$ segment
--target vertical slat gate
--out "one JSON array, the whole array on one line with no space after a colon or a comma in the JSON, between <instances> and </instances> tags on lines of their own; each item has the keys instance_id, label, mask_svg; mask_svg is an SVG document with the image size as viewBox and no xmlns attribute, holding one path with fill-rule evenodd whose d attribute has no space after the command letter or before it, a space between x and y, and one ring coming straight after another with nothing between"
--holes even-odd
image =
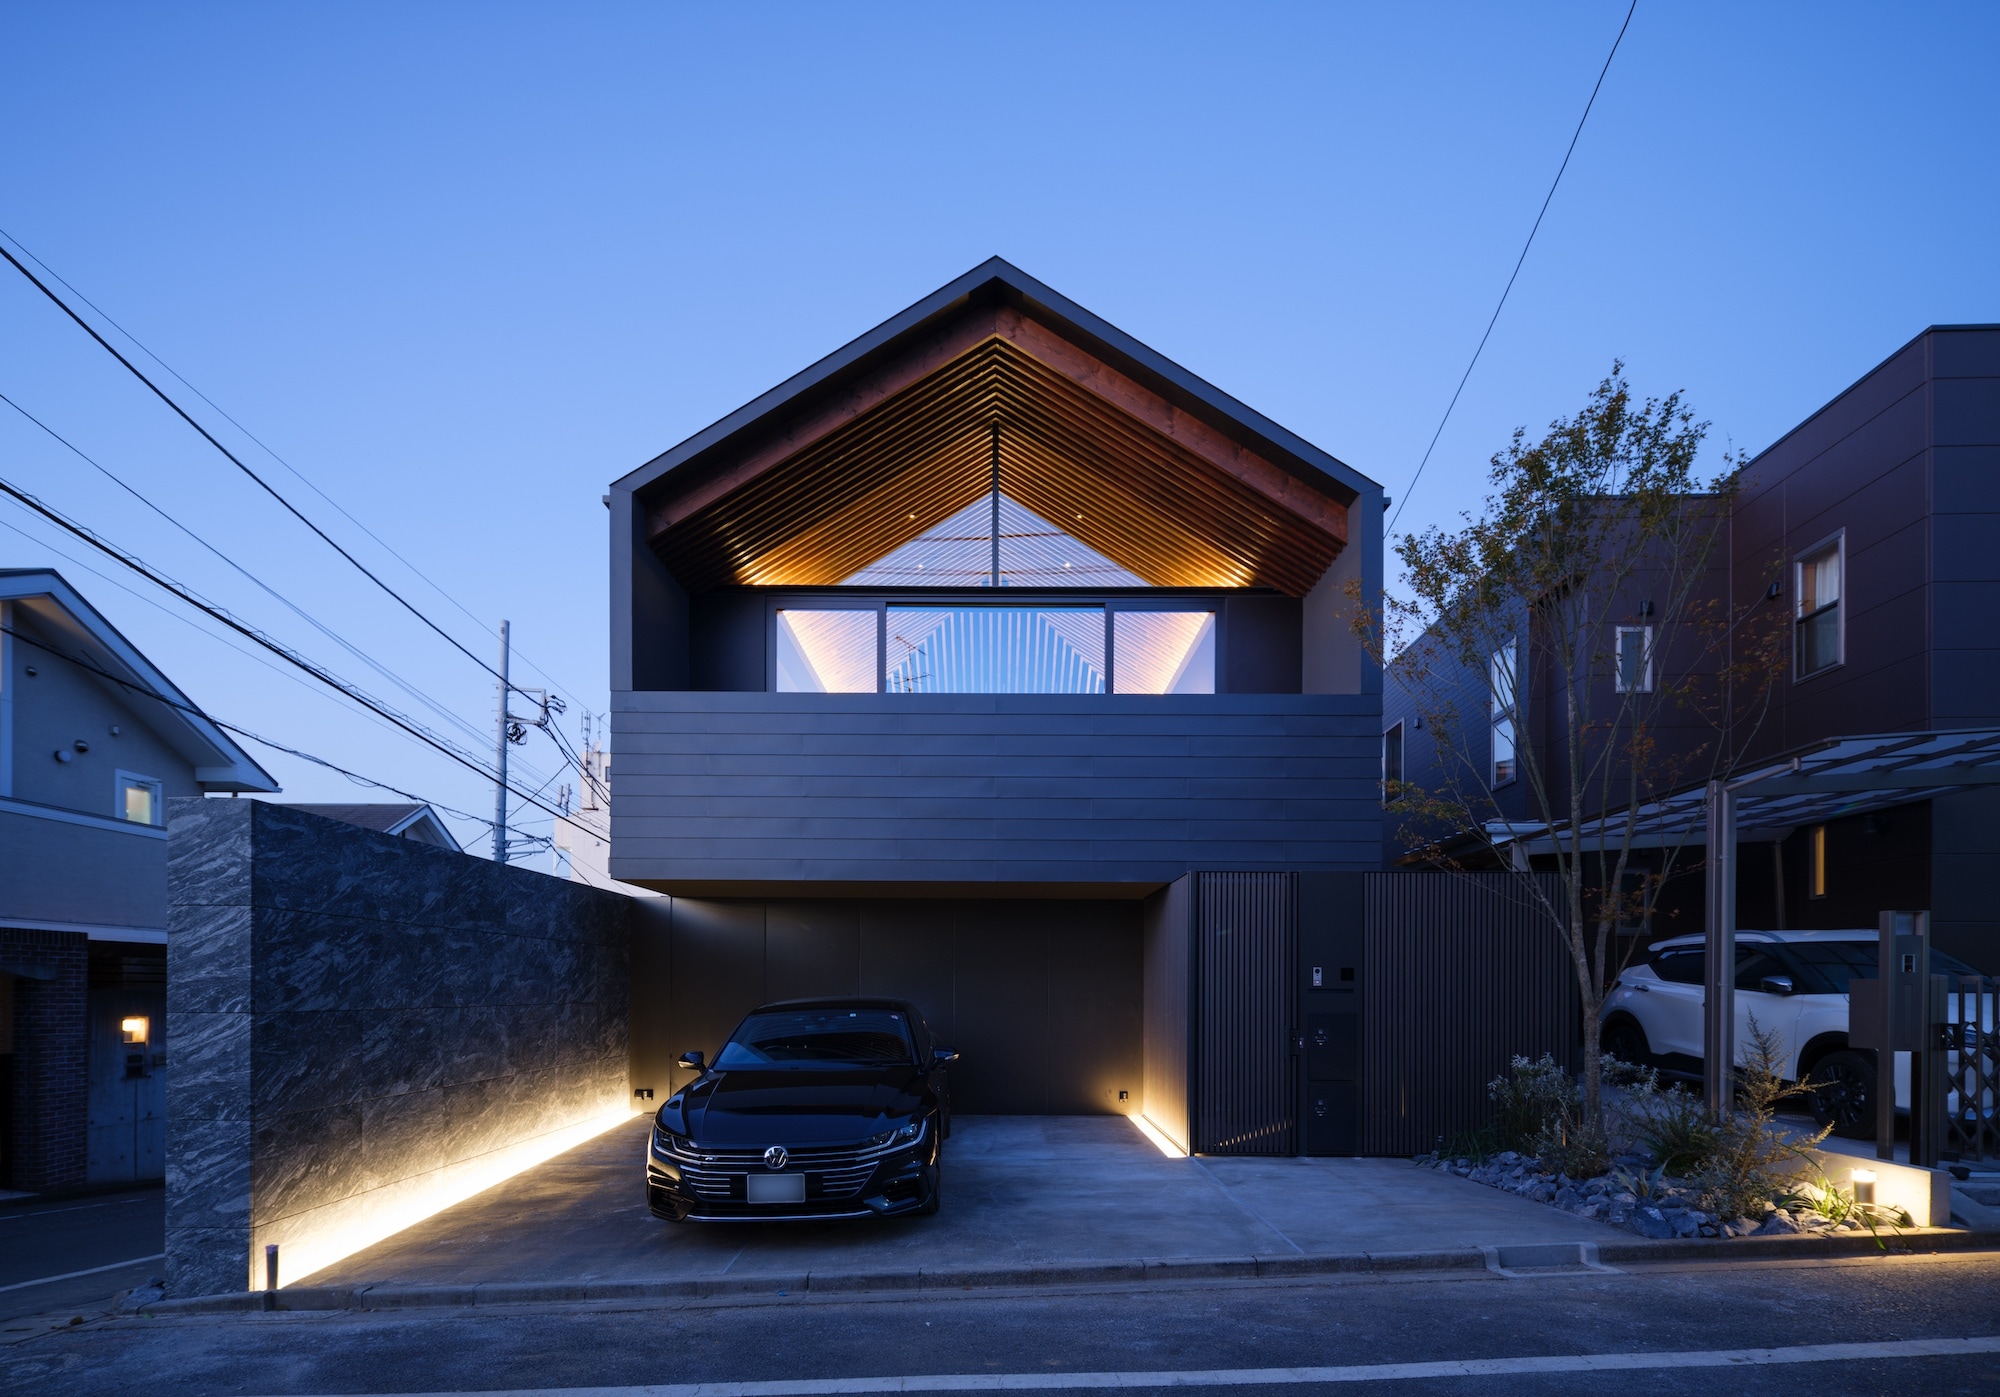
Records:
<instances>
[{"instance_id":1,"label":"vertical slat gate","mask_svg":"<svg viewBox=\"0 0 2000 1397\"><path fill-rule=\"evenodd\" d=\"M1193 997L1196 1023L1193 1058L1195 1151L1208 1154L1289 1155L1297 1152L1297 1101L1293 980L1296 960L1298 887L1295 873L1203 872L1196 875Z\"/></svg>"},{"instance_id":2,"label":"vertical slat gate","mask_svg":"<svg viewBox=\"0 0 2000 1397\"><path fill-rule=\"evenodd\" d=\"M1367 875L1362 1072L1362 1152L1373 1155L1414 1155L1435 1148L1441 1137L1480 1126L1492 1114L1485 1084L1506 1072L1511 1056L1547 1053L1574 1070L1581 1044L1576 981L1560 928L1515 874L1400 871ZM1545 894L1560 903L1556 874L1537 874Z\"/></svg>"}]
</instances>

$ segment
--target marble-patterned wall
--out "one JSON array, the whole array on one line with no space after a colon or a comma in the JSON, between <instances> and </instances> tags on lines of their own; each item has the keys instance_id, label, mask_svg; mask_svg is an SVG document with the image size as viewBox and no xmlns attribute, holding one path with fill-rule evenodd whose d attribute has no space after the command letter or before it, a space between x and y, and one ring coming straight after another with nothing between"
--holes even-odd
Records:
<instances>
[{"instance_id":1,"label":"marble-patterned wall","mask_svg":"<svg viewBox=\"0 0 2000 1397\"><path fill-rule=\"evenodd\" d=\"M286 1281L435 1199L441 1188L488 1173L522 1150L627 1108L628 898L253 800L170 800L168 1034L175 1056L168 1099L167 1240L169 1291L184 1296L260 1286L264 1244L279 1243Z\"/></svg>"}]
</instances>

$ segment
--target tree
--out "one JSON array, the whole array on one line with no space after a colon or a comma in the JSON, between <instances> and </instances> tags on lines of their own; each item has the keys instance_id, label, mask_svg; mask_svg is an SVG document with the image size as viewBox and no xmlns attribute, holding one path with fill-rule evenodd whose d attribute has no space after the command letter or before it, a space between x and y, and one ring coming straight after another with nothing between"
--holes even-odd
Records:
<instances>
[{"instance_id":1,"label":"tree","mask_svg":"<svg viewBox=\"0 0 2000 1397\"><path fill-rule=\"evenodd\" d=\"M1432 528L1396 541L1407 594L1354 612L1361 637L1412 701L1437 758L1435 779L1389 782L1385 793L1420 861L1449 868L1497 865L1522 875L1520 887L1563 931L1584 1014L1584 1122L1603 1131L1602 1069L1596 1017L1624 959L1613 964L1621 928L1649 928L1663 886L1688 868L1681 842L1642 852L1642 819L1647 803L1727 771L1761 719L1786 654L1781 607L1731 601L1725 549L1739 461L1727 454L1716 477L1700 479L1697 459L1707 431L1675 395L1634 405L1621 362L1573 418L1558 420L1532 445L1521 428L1491 462L1484 510L1450 531ZM1535 868L1556 873L1553 894Z\"/></svg>"}]
</instances>

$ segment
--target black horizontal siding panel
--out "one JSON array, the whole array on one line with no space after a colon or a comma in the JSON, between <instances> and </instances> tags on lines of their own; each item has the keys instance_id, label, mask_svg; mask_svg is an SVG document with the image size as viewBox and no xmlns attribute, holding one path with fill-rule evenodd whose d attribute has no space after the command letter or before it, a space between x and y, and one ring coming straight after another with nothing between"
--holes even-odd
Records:
<instances>
[{"instance_id":1,"label":"black horizontal siding panel","mask_svg":"<svg viewBox=\"0 0 2000 1397\"><path fill-rule=\"evenodd\" d=\"M658 883L863 883L981 882L1157 885L1198 867L1349 869L1375 867L1378 854L1376 699L1345 695L1224 695L1194 699L1070 696L836 696L657 692L618 695L614 711L613 869L616 876Z\"/></svg>"}]
</instances>

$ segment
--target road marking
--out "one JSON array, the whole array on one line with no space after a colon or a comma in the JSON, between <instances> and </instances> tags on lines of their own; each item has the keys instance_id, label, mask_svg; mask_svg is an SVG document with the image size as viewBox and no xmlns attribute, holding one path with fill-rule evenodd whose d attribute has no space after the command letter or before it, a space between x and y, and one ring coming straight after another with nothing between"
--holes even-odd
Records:
<instances>
[{"instance_id":1,"label":"road marking","mask_svg":"<svg viewBox=\"0 0 2000 1397\"><path fill-rule=\"evenodd\" d=\"M1953 1357L2000 1353L2000 1336L1807 1345L1783 1348L1586 1354L1347 1366L1167 1371L975 1374L717 1382L682 1384L514 1389L420 1394L424 1397L716 1397L850 1397L854 1394L1174 1388L1285 1385L1684 1368L1717 1368L1928 1357Z\"/></svg>"},{"instance_id":2,"label":"road marking","mask_svg":"<svg viewBox=\"0 0 2000 1397\"><path fill-rule=\"evenodd\" d=\"M37 1279L0 1286L0 1293L14 1291L102 1273L162 1260L165 1253L160 1253L105 1265Z\"/></svg>"},{"instance_id":3,"label":"road marking","mask_svg":"<svg viewBox=\"0 0 2000 1397\"><path fill-rule=\"evenodd\" d=\"M152 1201L148 1198L134 1198L102 1203L97 1203L54 1208L0 1215L0 1222L38 1218L65 1212L112 1206L124 1206L136 1203Z\"/></svg>"}]
</instances>

